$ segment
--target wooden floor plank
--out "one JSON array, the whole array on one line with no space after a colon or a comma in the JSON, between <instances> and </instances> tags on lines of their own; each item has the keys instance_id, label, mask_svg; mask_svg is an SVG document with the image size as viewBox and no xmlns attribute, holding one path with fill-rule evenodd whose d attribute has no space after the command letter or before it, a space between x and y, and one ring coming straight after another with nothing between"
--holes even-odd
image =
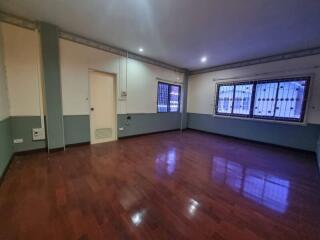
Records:
<instances>
[{"instance_id":1,"label":"wooden floor plank","mask_svg":"<svg viewBox=\"0 0 320 240\"><path fill-rule=\"evenodd\" d=\"M15 157L0 188L0 238L5 240L52 239L84 240L115 239L215 239L223 240L236 239L300 239L320 240L320 180L314 154L198 132L189 130L182 132L173 132L136 137L98 145L72 147L63 152L48 154L44 152Z\"/></svg>"}]
</instances>

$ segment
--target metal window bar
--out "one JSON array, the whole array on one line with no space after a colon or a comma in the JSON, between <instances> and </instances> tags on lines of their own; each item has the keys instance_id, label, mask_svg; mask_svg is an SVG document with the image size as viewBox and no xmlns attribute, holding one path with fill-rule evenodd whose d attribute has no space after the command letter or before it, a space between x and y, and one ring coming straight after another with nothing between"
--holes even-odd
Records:
<instances>
[{"instance_id":1,"label":"metal window bar","mask_svg":"<svg viewBox=\"0 0 320 240\"><path fill-rule=\"evenodd\" d=\"M158 113L171 112L178 112L180 111L181 99L181 86L179 85L171 84L162 82L158 82L157 106L157 111ZM176 88L176 90L173 89Z\"/></svg>"},{"instance_id":2,"label":"metal window bar","mask_svg":"<svg viewBox=\"0 0 320 240\"><path fill-rule=\"evenodd\" d=\"M304 120L308 96L311 77L307 76L303 77L299 77L276 79L257 81L246 81L227 83L218 83L216 89L215 114L220 115L239 117L244 117L256 119L261 119L281 121L296 122L303 122ZM235 101L239 101L235 97L236 86L243 85L248 85L253 83L251 94L250 109L248 115L244 114L239 114L234 112L234 107ZM303 87L303 91L301 95L303 99L300 106L301 110L298 117L294 117L292 113L298 102L298 97L294 97L294 89L291 89L291 93L289 95L290 88L294 88L289 84L285 99L279 98L280 85L284 83L293 83L295 82L300 82ZM225 87L228 86L233 87L233 91L231 113L219 111L219 107L221 104L221 88ZM289 100L290 100L289 106L290 110L288 114L283 116L277 116L276 112L280 101L285 100L285 113L287 113L287 109ZM258 97L262 100L262 109L272 114L255 115L256 101ZM257 86L264 83L269 84L278 84L272 87L269 85L263 90L263 97L260 91L257 95ZM230 100L230 96L228 99Z\"/></svg>"}]
</instances>

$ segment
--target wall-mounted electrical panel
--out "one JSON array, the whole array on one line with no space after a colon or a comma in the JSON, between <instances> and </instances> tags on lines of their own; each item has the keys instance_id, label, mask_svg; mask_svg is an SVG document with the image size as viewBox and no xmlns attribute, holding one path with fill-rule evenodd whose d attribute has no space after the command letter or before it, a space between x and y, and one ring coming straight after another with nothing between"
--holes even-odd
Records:
<instances>
[{"instance_id":1,"label":"wall-mounted electrical panel","mask_svg":"<svg viewBox=\"0 0 320 240\"><path fill-rule=\"evenodd\" d=\"M33 141L35 141L44 140L46 136L45 135L45 129L43 128L34 128L33 130L32 128L32 133Z\"/></svg>"}]
</instances>

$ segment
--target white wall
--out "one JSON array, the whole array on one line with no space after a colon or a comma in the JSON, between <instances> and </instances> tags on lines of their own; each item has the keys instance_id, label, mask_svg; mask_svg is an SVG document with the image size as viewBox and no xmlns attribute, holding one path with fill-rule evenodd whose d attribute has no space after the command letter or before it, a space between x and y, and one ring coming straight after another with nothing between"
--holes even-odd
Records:
<instances>
[{"instance_id":1,"label":"white wall","mask_svg":"<svg viewBox=\"0 0 320 240\"><path fill-rule=\"evenodd\" d=\"M128 64L128 88L127 107L129 113L157 113L157 86L158 82L157 78L168 80L175 81L182 83L183 81L183 74L179 73L135 60L129 59Z\"/></svg>"},{"instance_id":2,"label":"white wall","mask_svg":"<svg viewBox=\"0 0 320 240\"><path fill-rule=\"evenodd\" d=\"M315 66L320 66L320 55L306 57L268 63L232 69L194 75L190 77L188 85L188 98L187 111L190 113L213 114L215 99L216 84L213 79L240 77L242 78L239 80L271 79L275 77L295 75L313 75L312 84L309 94L310 97L307 112L307 122L316 124L320 124L320 68L312 68ZM252 75L263 73L269 73L259 77L252 77ZM229 82L233 80L225 80Z\"/></svg>"},{"instance_id":3,"label":"white wall","mask_svg":"<svg viewBox=\"0 0 320 240\"><path fill-rule=\"evenodd\" d=\"M8 117L9 115L9 108L8 93L6 77L6 72L4 62L4 51L2 31L2 27L0 24L0 121Z\"/></svg>"},{"instance_id":4,"label":"white wall","mask_svg":"<svg viewBox=\"0 0 320 240\"><path fill-rule=\"evenodd\" d=\"M7 73L8 85L10 104L10 116L40 116L39 97L39 85L38 85L40 76L39 73L39 52L38 33L34 31L8 24L0 23L3 29L5 62Z\"/></svg>"},{"instance_id":5,"label":"white wall","mask_svg":"<svg viewBox=\"0 0 320 240\"><path fill-rule=\"evenodd\" d=\"M183 82L183 74L131 59L128 59L128 80L127 101L119 98L121 91L126 91L126 58L69 41L61 39L59 40L60 48L61 79L63 103L63 111L64 115L85 115L89 114L88 85L88 73L90 69L116 74L117 78L118 92L118 96L117 113L156 113L157 84L156 79L158 77L174 81L179 77L180 81ZM38 32L31 30L4 23L0 23L3 33L5 64L7 70L8 92L10 103L10 116L40 116L40 100L39 82L40 76L39 69L40 57L39 53L40 49ZM4 100L0 104L7 104Z\"/></svg>"},{"instance_id":6,"label":"white wall","mask_svg":"<svg viewBox=\"0 0 320 240\"><path fill-rule=\"evenodd\" d=\"M126 58L122 57L100 50L89 47L69 41L61 39L60 44L61 78L62 85L63 105L64 115L85 115L89 114L89 103L88 96L89 90L88 73L89 69L112 73L117 75L118 95L117 113L156 113L157 91L157 85L156 78L158 77L169 80L176 81L177 77L183 82L183 74L177 73L173 71L131 59L128 59L128 79L127 100L119 100L120 92L126 90Z\"/></svg>"}]
</instances>

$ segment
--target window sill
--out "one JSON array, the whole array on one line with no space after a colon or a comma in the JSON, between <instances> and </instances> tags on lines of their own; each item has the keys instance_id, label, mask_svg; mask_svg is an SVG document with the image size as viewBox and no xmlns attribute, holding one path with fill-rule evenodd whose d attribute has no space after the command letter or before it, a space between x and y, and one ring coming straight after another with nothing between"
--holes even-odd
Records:
<instances>
[{"instance_id":1,"label":"window sill","mask_svg":"<svg viewBox=\"0 0 320 240\"><path fill-rule=\"evenodd\" d=\"M292 125L307 126L307 123L305 119L303 122L301 122L285 121L279 120L261 119L256 118L252 118L237 116L219 115L218 115L214 113L212 116L218 118L236 119L240 120L253 121L263 122L270 123L275 123L288 125Z\"/></svg>"}]
</instances>

